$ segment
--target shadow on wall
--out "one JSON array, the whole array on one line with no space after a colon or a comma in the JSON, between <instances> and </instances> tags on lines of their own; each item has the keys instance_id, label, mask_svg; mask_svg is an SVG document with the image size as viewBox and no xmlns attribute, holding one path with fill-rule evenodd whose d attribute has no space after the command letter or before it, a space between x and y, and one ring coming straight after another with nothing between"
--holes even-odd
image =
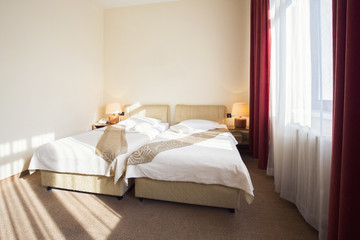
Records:
<instances>
[{"instance_id":1,"label":"shadow on wall","mask_svg":"<svg viewBox=\"0 0 360 240\"><path fill-rule=\"evenodd\" d=\"M40 134L27 139L25 138L20 139L16 140L10 142L0 143L0 180L21 172L27 169L32 155L35 149L42 145L55 140L55 133L51 132L50 133Z\"/></svg>"}]
</instances>

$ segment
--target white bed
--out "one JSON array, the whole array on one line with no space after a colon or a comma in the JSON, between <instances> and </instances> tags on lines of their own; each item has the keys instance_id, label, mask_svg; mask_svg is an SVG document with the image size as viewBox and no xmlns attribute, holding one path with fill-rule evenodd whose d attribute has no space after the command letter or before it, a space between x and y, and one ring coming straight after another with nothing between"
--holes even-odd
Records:
<instances>
[{"instance_id":1,"label":"white bed","mask_svg":"<svg viewBox=\"0 0 360 240\"><path fill-rule=\"evenodd\" d=\"M151 140L159 134L168 128L169 112L169 106L165 105L143 105L139 106L127 106L125 112L125 116L130 119L118 124L132 121L133 117L146 117L159 119L163 122L141 130L139 128L126 131L126 138L128 145L128 151L116 157L112 163L109 163L94 153L98 141L106 128L102 128L87 132L74 136L61 139L45 145L36 150L28 168L31 173L37 170L41 170L42 185L51 188L57 188L88 192L118 196L122 196L131 186L133 182L129 180L129 184L125 184L121 178L126 166L126 159L132 152Z\"/></svg>"},{"instance_id":2,"label":"white bed","mask_svg":"<svg viewBox=\"0 0 360 240\"><path fill-rule=\"evenodd\" d=\"M185 147L173 149L159 153L151 162L127 166L125 179L135 178L135 191L136 197L171 201L233 209L239 209L239 203L241 192L243 192L248 203L252 202L254 196L252 183L247 169L236 147L236 141L228 131L219 135L214 138ZM176 105L176 123L189 119L203 119L215 121L220 123L224 122L226 110L225 106L198 106ZM190 133L185 133L179 134L170 129L159 135L153 142L179 138L190 135ZM218 128L226 128L225 124L220 124Z\"/></svg>"}]
</instances>

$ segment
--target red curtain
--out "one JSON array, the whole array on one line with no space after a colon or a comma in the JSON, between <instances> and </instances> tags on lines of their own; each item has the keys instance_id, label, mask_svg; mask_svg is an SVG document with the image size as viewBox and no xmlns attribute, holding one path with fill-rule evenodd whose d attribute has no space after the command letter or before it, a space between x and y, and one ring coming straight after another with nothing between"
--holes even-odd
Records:
<instances>
[{"instance_id":1,"label":"red curtain","mask_svg":"<svg viewBox=\"0 0 360 240\"><path fill-rule=\"evenodd\" d=\"M334 89L333 108L333 136L332 159L330 193L328 231L328 239L360 239L360 148L360 49L359 45L360 41L360 0L333 0L333 51L334 81L333 85Z\"/></svg>"},{"instance_id":2,"label":"red curtain","mask_svg":"<svg viewBox=\"0 0 360 240\"><path fill-rule=\"evenodd\" d=\"M267 165L269 145L269 90L270 68L270 32L269 9L269 0L251 0L251 32L250 55L250 101L249 144L250 151L258 160L258 167L261 169L266 169Z\"/></svg>"}]
</instances>

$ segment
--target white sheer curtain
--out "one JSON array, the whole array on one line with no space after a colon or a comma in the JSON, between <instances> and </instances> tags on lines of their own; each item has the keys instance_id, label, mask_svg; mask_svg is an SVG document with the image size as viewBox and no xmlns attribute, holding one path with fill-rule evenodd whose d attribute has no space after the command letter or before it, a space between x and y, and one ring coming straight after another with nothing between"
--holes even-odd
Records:
<instances>
[{"instance_id":1,"label":"white sheer curtain","mask_svg":"<svg viewBox=\"0 0 360 240\"><path fill-rule=\"evenodd\" d=\"M280 193L281 197L295 203L305 220L319 231L320 238L325 240L327 232L328 208L331 156L331 141L332 81L332 0L270 0L271 36L271 65L270 96L271 122L270 145L268 168L268 175L274 175L275 185L275 190Z\"/></svg>"}]
</instances>

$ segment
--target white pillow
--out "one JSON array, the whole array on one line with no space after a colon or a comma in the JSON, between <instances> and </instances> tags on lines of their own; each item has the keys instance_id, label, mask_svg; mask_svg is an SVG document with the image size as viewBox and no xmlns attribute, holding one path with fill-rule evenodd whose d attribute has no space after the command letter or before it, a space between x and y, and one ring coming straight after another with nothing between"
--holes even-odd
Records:
<instances>
[{"instance_id":1,"label":"white pillow","mask_svg":"<svg viewBox=\"0 0 360 240\"><path fill-rule=\"evenodd\" d=\"M126 130L128 130L136 125L137 123L130 118L123 121L118 122L120 123L116 123L119 125L125 126L126 128Z\"/></svg>"},{"instance_id":2,"label":"white pillow","mask_svg":"<svg viewBox=\"0 0 360 240\"><path fill-rule=\"evenodd\" d=\"M139 124L141 124L146 123L152 125L150 126L155 126L159 124L162 121L157 119L152 118L142 117L132 117L118 123L116 124L121 125L122 125L126 127L126 130L129 130Z\"/></svg>"},{"instance_id":3,"label":"white pillow","mask_svg":"<svg viewBox=\"0 0 360 240\"><path fill-rule=\"evenodd\" d=\"M144 123L137 124L128 130L131 130L129 131L143 132L150 128L152 128L152 125L148 123L144 122Z\"/></svg>"},{"instance_id":4,"label":"white pillow","mask_svg":"<svg viewBox=\"0 0 360 240\"><path fill-rule=\"evenodd\" d=\"M144 122L148 123L152 125L157 125L162 122L161 120L153 118L147 117L133 117L130 119L132 119L137 122L139 123L143 123Z\"/></svg>"},{"instance_id":5,"label":"white pillow","mask_svg":"<svg viewBox=\"0 0 360 240\"><path fill-rule=\"evenodd\" d=\"M194 130L194 129L186 125L180 123L175 125L174 125L169 128L176 132L182 134L189 134L193 132Z\"/></svg>"},{"instance_id":6,"label":"white pillow","mask_svg":"<svg viewBox=\"0 0 360 240\"><path fill-rule=\"evenodd\" d=\"M215 128L219 128L219 124L216 122L208 120L195 119L191 119L189 120L185 120L180 123L194 129L204 130L215 129Z\"/></svg>"}]
</instances>

